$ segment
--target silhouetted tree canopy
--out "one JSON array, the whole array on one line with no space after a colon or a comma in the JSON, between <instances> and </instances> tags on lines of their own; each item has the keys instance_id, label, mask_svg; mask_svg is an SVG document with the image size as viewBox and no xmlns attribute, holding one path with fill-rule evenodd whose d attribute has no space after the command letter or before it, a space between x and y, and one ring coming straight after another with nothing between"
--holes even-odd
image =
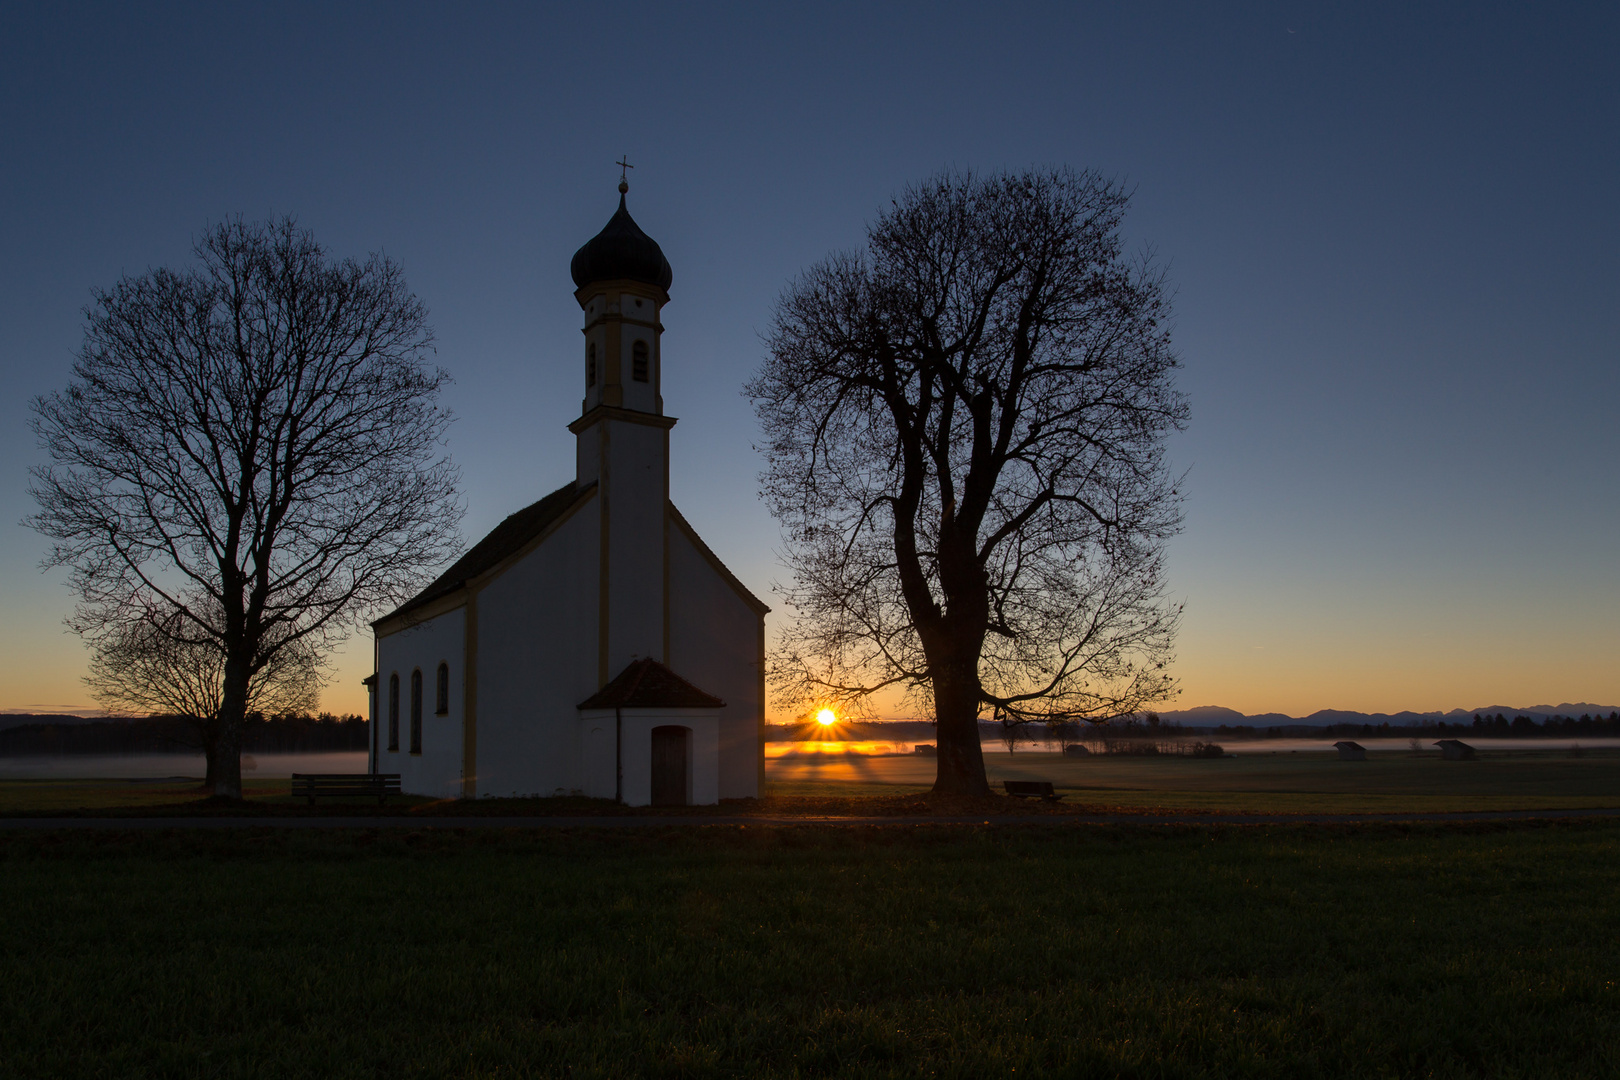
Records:
<instances>
[{"instance_id":1,"label":"silhouetted tree canopy","mask_svg":"<svg viewBox=\"0 0 1620 1080\"><path fill-rule=\"evenodd\" d=\"M313 667L370 612L408 596L425 570L454 554L460 511L455 470L442 450L448 415L436 402L447 375L429 364L432 340L423 305L390 259L336 260L290 219L263 225L232 221L209 229L195 245L196 262L186 270L157 269L96 292L69 388L34 402L34 426L50 462L32 472L39 511L29 523L55 540L46 564L69 567L78 602L71 624L95 650L94 679L124 695L142 663L151 678L218 680L218 760L209 763L217 795L240 798L240 727L258 688L308 686ZM287 703L304 707L308 693L299 690Z\"/></svg>"},{"instance_id":2,"label":"silhouetted tree canopy","mask_svg":"<svg viewBox=\"0 0 1620 1080\"><path fill-rule=\"evenodd\" d=\"M1162 597L1162 547L1180 525L1180 496L1163 463L1164 438L1185 421L1186 404L1174 386L1165 279L1147 257L1127 257L1119 233L1129 196L1097 175L1060 169L985 176L946 174L905 191L868 229L865 251L833 255L795 280L776 304L767 360L749 385L767 440L763 495L782 524L793 582L781 590L795 612L772 660L777 691L791 697L845 700L900 686L933 711L938 727L937 792L987 792L977 721L983 711L1012 723L1115 717L1171 695L1174 684L1165 671L1180 611Z\"/></svg>"}]
</instances>

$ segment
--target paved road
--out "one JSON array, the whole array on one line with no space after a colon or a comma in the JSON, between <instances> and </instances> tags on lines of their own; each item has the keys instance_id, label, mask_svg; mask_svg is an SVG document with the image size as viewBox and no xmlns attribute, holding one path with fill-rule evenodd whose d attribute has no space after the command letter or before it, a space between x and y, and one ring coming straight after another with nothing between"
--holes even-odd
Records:
<instances>
[{"instance_id":1,"label":"paved road","mask_svg":"<svg viewBox=\"0 0 1620 1080\"><path fill-rule=\"evenodd\" d=\"M1603 809L1460 812L1449 813L1144 815L922 816L844 816L806 817L661 815L550 817L449 816L240 817L62 818L0 818L0 830L73 829L367 829L578 828L644 828L682 826L854 826L995 825L1235 825L1482 822L1620 817L1620 808Z\"/></svg>"}]
</instances>

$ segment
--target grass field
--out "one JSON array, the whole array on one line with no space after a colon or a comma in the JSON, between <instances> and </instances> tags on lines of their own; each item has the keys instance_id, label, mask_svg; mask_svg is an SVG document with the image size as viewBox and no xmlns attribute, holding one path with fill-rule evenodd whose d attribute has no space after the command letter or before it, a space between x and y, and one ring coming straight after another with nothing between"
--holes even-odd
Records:
<instances>
[{"instance_id":1,"label":"grass field","mask_svg":"<svg viewBox=\"0 0 1620 1080\"><path fill-rule=\"evenodd\" d=\"M1087 828L1012 827L710 828L615 831L0 833L0 1072L19 1077L702 1077L715 1076L1588 1077L1620 1075L1620 937L1613 930L1620 875L1620 822L1534 826Z\"/></svg>"},{"instance_id":2,"label":"grass field","mask_svg":"<svg viewBox=\"0 0 1620 1080\"><path fill-rule=\"evenodd\" d=\"M1443 762L1437 754L1373 753L1366 762L1340 762L1332 754L1249 752L1215 761L1169 756L1065 758L1054 754L987 754L992 787L1004 779L1049 779L1066 797L1065 806L1086 809L1270 813L1422 812L1607 808L1620 807L1620 750L1595 750L1578 759L1559 751L1488 751L1472 762ZM866 757L831 755L821 758L777 758L769 762L768 804L749 808L750 812L790 813L792 800L903 794L925 791L933 781L934 761L916 756ZM0 780L0 814L122 810L170 811L200 798L196 781L144 782L125 780ZM390 800L394 809L416 806L423 812L592 812L587 801L502 801L503 805L423 807L430 799ZM246 781L247 797L262 808L293 807L286 779ZM375 812L374 801L351 800L321 804L325 811Z\"/></svg>"},{"instance_id":3,"label":"grass field","mask_svg":"<svg viewBox=\"0 0 1620 1080\"><path fill-rule=\"evenodd\" d=\"M0 814L39 813L110 810L152 810L175 807L196 802L203 796L196 779L143 781L124 779L52 779L33 780L0 780ZM244 793L249 800L288 801L289 780L245 780Z\"/></svg>"},{"instance_id":4,"label":"grass field","mask_svg":"<svg viewBox=\"0 0 1620 1080\"><path fill-rule=\"evenodd\" d=\"M1334 754L1246 752L1227 758L1097 756L1079 759L1029 753L985 755L993 786L1005 779L1049 779L1071 802L1127 809L1301 813L1410 812L1528 809L1578 809L1620 806L1620 752L1605 749L1576 759L1557 751L1493 752L1470 762L1443 762L1438 754L1374 753L1364 762L1340 762ZM898 756L849 760L779 759L772 765L772 791L786 795L924 790L932 781L934 764L926 758Z\"/></svg>"}]
</instances>

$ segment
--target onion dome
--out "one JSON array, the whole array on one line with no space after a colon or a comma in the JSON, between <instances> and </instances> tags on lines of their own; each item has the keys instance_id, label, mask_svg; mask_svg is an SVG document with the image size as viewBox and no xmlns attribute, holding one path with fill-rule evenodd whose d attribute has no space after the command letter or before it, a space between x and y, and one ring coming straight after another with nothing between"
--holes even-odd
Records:
<instances>
[{"instance_id":1,"label":"onion dome","mask_svg":"<svg viewBox=\"0 0 1620 1080\"><path fill-rule=\"evenodd\" d=\"M657 243L645 234L628 213L624 195L627 185L621 184L621 198L618 210L602 230L576 252L571 261L571 275L576 286L581 288L593 282L613 280L628 280L655 286L666 292L672 280L672 269Z\"/></svg>"}]
</instances>

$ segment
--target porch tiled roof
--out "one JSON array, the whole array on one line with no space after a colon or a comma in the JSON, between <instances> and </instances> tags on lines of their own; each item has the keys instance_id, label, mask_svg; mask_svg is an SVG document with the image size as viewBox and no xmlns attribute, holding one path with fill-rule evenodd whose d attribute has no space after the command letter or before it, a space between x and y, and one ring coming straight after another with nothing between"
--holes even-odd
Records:
<instances>
[{"instance_id":1,"label":"porch tiled roof","mask_svg":"<svg viewBox=\"0 0 1620 1080\"><path fill-rule=\"evenodd\" d=\"M595 694L579 704L578 709L635 708L717 708L726 705L722 700L701 690L658 661L645 657L632 662L615 678Z\"/></svg>"}]
</instances>

